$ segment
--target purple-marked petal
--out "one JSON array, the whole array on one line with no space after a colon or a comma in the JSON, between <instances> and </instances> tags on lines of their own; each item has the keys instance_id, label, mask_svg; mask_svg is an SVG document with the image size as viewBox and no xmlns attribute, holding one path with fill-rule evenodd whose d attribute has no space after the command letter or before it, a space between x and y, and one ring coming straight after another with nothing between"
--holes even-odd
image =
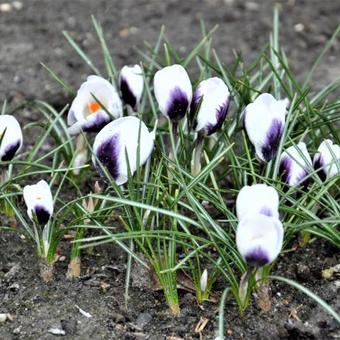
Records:
<instances>
[{"instance_id":1,"label":"purple-marked petal","mask_svg":"<svg viewBox=\"0 0 340 340\"><path fill-rule=\"evenodd\" d=\"M217 123L215 125L211 124L208 124L207 129L206 127L207 133L205 133L209 136L217 131L221 128L226 117L228 112L228 110L230 103L230 98L228 98L224 104L220 106L216 113L216 119Z\"/></svg>"},{"instance_id":2,"label":"purple-marked petal","mask_svg":"<svg viewBox=\"0 0 340 340\"><path fill-rule=\"evenodd\" d=\"M167 110L167 114L172 121L177 122L181 120L184 117L189 105L189 102L186 93L181 90L181 88L177 87L171 91L168 103Z\"/></svg>"},{"instance_id":3,"label":"purple-marked petal","mask_svg":"<svg viewBox=\"0 0 340 340\"><path fill-rule=\"evenodd\" d=\"M273 214L272 210L268 207L265 206L261 208L259 212L259 213L269 217L273 216Z\"/></svg>"},{"instance_id":4,"label":"purple-marked petal","mask_svg":"<svg viewBox=\"0 0 340 340\"><path fill-rule=\"evenodd\" d=\"M102 111L96 113L95 118L84 122L82 125L82 130L86 132L98 132L106 125L111 121L111 119L106 112Z\"/></svg>"},{"instance_id":5,"label":"purple-marked petal","mask_svg":"<svg viewBox=\"0 0 340 340\"><path fill-rule=\"evenodd\" d=\"M8 145L7 146L1 159L3 161L9 161L13 159L16 153L20 147L21 146L21 142L19 139L18 141Z\"/></svg>"},{"instance_id":6,"label":"purple-marked petal","mask_svg":"<svg viewBox=\"0 0 340 340\"><path fill-rule=\"evenodd\" d=\"M260 247L258 247L256 248L251 250L250 252L245 255L245 259L248 264L251 265L259 267L261 267L270 262L269 258L265 250Z\"/></svg>"},{"instance_id":7,"label":"purple-marked petal","mask_svg":"<svg viewBox=\"0 0 340 340\"><path fill-rule=\"evenodd\" d=\"M39 223L39 224L43 225L47 224L51 216L49 211L43 206L41 205L36 205L34 209L35 214Z\"/></svg>"},{"instance_id":8,"label":"purple-marked petal","mask_svg":"<svg viewBox=\"0 0 340 340\"><path fill-rule=\"evenodd\" d=\"M119 154L120 150L119 141L119 134L117 133L101 144L96 151L96 155L98 159L102 164L103 166L107 168L112 177L117 180L119 176ZM101 172L101 166L96 162L97 169Z\"/></svg>"},{"instance_id":9,"label":"purple-marked petal","mask_svg":"<svg viewBox=\"0 0 340 340\"><path fill-rule=\"evenodd\" d=\"M279 172L283 182L288 183L289 183L291 171L292 165L292 160L288 157L283 157L281 160L279 168Z\"/></svg>"},{"instance_id":10,"label":"purple-marked petal","mask_svg":"<svg viewBox=\"0 0 340 340\"><path fill-rule=\"evenodd\" d=\"M325 181L327 178L327 174L325 173L323 168L325 164L324 163L323 158L322 160L322 156L320 153L315 155L313 163L314 168L317 172L317 173L322 181Z\"/></svg>"},{"instance_id":11,"label":"purple-marked petal","mask_svg":"<svg viewBox=\"0 0 340 340\"><path fill-rule=\"evenodd\" d=\"M122 98L125 103L131 106L131 108L135 110L136 108L137 100L135 96L130 88L128 83L124 77L121 77L120 82L120 89L122 94Z\"/></svg>"},{"instance_id":12,"label":"purple-marked petal","mask_svg":"<svg viewBox=\"0 0 340 340\"><path fill-rule=\"evenodd\" d=\"M283 126L282 121L273 118L271 126L267 134L266 142L265 143L262 147L262 153L263 157L267 162L274 158L276 156L277 152L283 132Z\"/></svg>"}]
</instances>

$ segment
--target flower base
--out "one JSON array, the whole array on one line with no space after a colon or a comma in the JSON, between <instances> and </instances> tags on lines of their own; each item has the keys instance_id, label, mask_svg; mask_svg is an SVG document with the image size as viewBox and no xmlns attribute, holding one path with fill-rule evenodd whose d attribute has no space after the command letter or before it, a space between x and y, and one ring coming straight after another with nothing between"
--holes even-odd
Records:
<instances>
[{"instance_id":1,"label":"flower base","mask_svg":"<svg viewBox=\"0 0 340 340\"><path fill-rule=\"evenodd\" d=\"M44 283L50 283L54 281L54 275L53 270L54 272L54 267L53 263L49 263L46 258L41 258L39 263L40 271L40 275Z\"/></svg>"},{"instance_id":2,"label":"flower base","mask_svg":"<svg viewBox=\"0 0 340 340\"><path fill-rule=\"evenodd\" d=\"M81 261L80 257L76 257L70 261L66 275L66 276L68 279L72 279L80 277L81 269Z\"/></svg>"}]
</instances>

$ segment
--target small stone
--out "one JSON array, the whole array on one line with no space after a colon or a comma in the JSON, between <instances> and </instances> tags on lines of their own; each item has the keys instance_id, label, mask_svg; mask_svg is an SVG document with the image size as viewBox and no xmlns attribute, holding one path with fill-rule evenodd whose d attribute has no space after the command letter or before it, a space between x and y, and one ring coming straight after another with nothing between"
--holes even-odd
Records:
<instances>
[{"instance_id":1,"label":"small stone","mask_svg":"<svg viewBox=\"0 0 340 340\"><path fill-rule=\"evenodd\" d=\"M111 316L112 316L112 318L115 322L116 323L123 323L125 322L125 318L122 314L115 312L113 312Z\"/></svg>"},{"instance_id":2,"label":"small stone","mask_svg":"<svg viewBox=\"0 0 340 340\"><path fill-rule=\"evenodd\" d=\"M303 264L297 264L296 267L296 273L298 278L302 280L307 280L309 278L310 274L310 270L308 266Z\"/></svg>"},{"instance_id":3,"label":"small stone","mask_svg":"<svg viewBox=\"0 0 340 340\"><path fill-rule=\"evenodd\" d=\"M55 335L65 336L66 334L66 333L63 329L54 327L52 329L51 327L48 331L48 333Z\"/></svg>"},{"instance_id":4,"label":"small stone","mask_svg":"<svg viewBox=\"0 0 340 340\"><path fill-rule=\"evenodd\" d=\"M252 11L258 11L259 9L259 4L255 2L246 2L245 7L247 10Z\"/></svg>"},{"instance_id":5,"label":"small stone","mask_svg":"<svg viewBox=\"0 0 340 340\"><path fill-rule=\"evenodd\" d=\"M152 319L152 315L150 313L146 312L140 314L139 315L136 321L137 326L141 329L143 329Z\"/></svg>"},{"instance_id":6,"label":"small stone","mask_svg":"<svg viewBox=\"0 0 340 340\"><path fill-rule=\"evenodd\" d=\"M299 33L304 31L305 29L305 28L304 24L300 23L298 23L294 25L294 28L295 32Z\"/></svg>"}]
</instances>

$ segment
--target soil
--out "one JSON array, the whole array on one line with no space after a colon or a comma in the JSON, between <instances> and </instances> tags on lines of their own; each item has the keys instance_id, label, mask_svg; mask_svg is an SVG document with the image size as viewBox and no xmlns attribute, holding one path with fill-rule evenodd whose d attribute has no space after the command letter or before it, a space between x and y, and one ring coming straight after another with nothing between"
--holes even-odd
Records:
<instances>
[{"instance_id":1,"label":"soil","mask_svg":"<svg viewBox=\"0 0 340 340\"><path fill-rule=\"evenodd\" d=\"M180 1L102 0L93 1L77 0L70 1L24 0L22 9L0 13L1 42L0 47L0 99L6 98L13 104L29 99L43 99L60 108L71 99L41 68L40 61L47 64L76 88L90 72L63 38L60 31L67 30L91 57L99 68L104 71L101 53L92 26L90 15L94 14L103 24L117 66L138 62L140 58L136 50L143 47L144 41L155 42L161 26L165 25L168 38L185 56L200 38L200 18L204 19L208 29L219 23L213 42L221 59L227 64L233 62L233 49L241 51L246 60L251 60L267 41L271 26L274 1L247 1L225 0ZM181 291L181 317L175 318L169 314L162 293L131 288L128 309L124 306L125 253L113 245L95 249L94 254L85 254L83 258L83 276L77 281L68 281L65 277L69 253L68 245L62 245L61 252L67 259L56 263L56 280L49 286L42 284L34 251L30 243L18 234L1 232L0 237L0 312L13 314L14 320L0 323L0 339L51 339L56 337L47 331L55 327L65 331L64 339L182 339L201 338L194 330L201 318L209 320L201 335L205 339L215 339L217 326L218 305L210 302L198 307L193 294ZM315 303L301 293L281 283L273 282L271 287L272 307L270 313L262 314L253 302L241 318L235 305L230 298L225 309L226 333L230 339L327 339L340 337L340 326ZM340 21L340 2L335 0L321 1L314 0L300 1L281 1L281 40L297 76L301 79L306 74ZM327 281L320 276L322 270L340 263L339 251L325 241L316 241L306 247L286 254L274 268L274 273L298 281L327 301L335 310L340 311L339 278L335 276ZM340 44L337 40L314 77L315 90L336 79L339 73ZM214 289L218 293L223 292L223 283L219 282ZM79 311L78 307L92 315L89 319Z\"/></svg>"}]
</instances>

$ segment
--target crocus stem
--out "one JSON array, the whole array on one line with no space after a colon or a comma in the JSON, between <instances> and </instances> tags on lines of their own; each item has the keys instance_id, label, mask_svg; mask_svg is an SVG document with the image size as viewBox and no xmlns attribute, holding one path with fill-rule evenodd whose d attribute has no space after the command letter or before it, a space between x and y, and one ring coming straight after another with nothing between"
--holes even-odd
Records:
<instances>
[{"instance_id":1,"label":"crocus stem","mask_svg":"<svg viewBox=\"0 0 340 340\"><path fill-rule=\"evenodd\" d=\"M53 261L52 263L48 261L48 259L44 257L39 258L40 275L44 283L50 283L54 280L54 276L53 272L54 268Z\"/></svg>"},{"instance_id":2,"label":"crocus stem","mask_svg":"<svg viewBox=\"0 0 340 340\"><path fill-rule=\"evenodd\" d=\"M242 304L243 306L246 300L248 288L248 283L249 279L253 272L253 268L248 268L246 272L241 276L240 284L239 285L239 296Z\"/></svg>"},{"instance_id":3,"label":"crocus stem","mask_svg":"<svg viewBox=\"0 0 340 340\"><path fill-rule=\"evenodd\" d=\"M0 185L4 184L8 179L8 175L7 168L2 166L0 168Z\"/></svg>"},{"instance_id":4,"label":"crocus stem","mask_svg":"<svg viewBox=\"0 0 340 340\"><path fill-rule=\"evenodd\" d=\"M201 157L204 144L204 136L200 134L199 133L195 142L195 147L193 156L192 167L191 171L193 176L197 176L201 169Z\"/></svg>"},{"instance_id":5,"label":"crocus stem","mask_svg":"<svg viewBox=\"0 0 340 340\"><path fill-rule=\"evenodd\" d=\"M79 136L78 134L76 141L76 145L75 156L73 162L73 167L76 168L72 170L74 175L79 175L81 169L79 168L82 166L86 163L88 155L87 145L85 136L84 134L80 134Z\"/></svg>"}]
</instances>

